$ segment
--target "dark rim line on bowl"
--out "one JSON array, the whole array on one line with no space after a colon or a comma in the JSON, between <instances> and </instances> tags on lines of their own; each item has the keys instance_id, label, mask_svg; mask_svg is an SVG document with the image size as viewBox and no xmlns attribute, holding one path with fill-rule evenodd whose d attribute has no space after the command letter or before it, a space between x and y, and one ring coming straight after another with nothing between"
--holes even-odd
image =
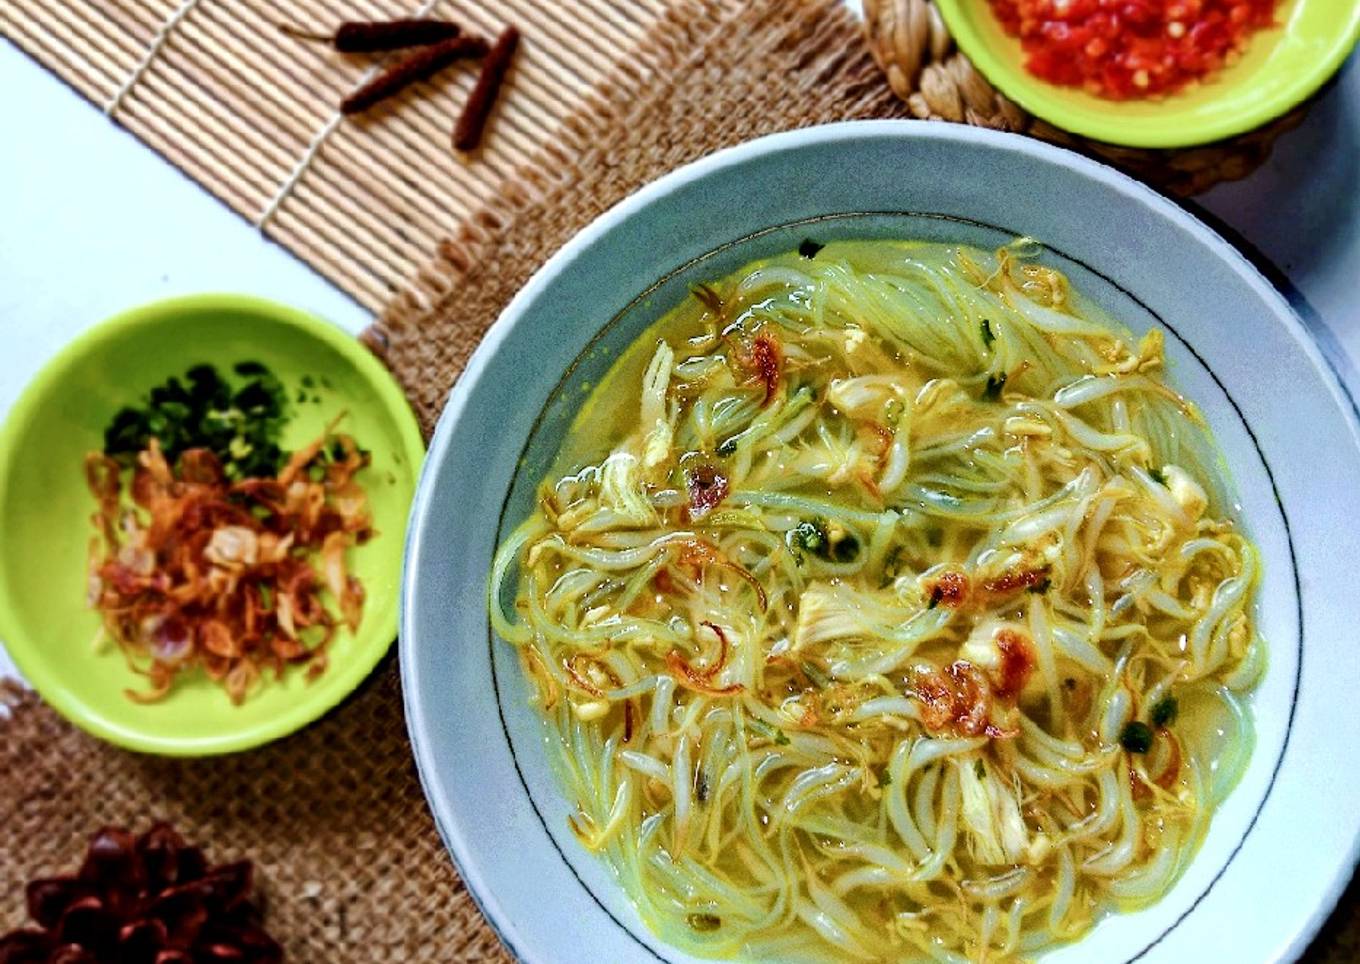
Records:
<instances>
[{"instance_id":1,"label":"dark rim line on bowl","mask_svg":"<svg viewBox=\"0 0 1360 964\"><path fill-rule=\"evenodd\" d=\"M1182 344L1214 382L1232 408L1251 441L1271 486L1271 491L1285 531L1294 588L1297 629L1297 661L1284 738L1264 792L1244 832L1206 887L1162 933L1126 960L1126 964L1142 959L1194 912L1230 866L1252 832L1272 792L1290 742L1300 687L1303 661L1304 625L1301 583L1291 527L1272 470L1256 436L1237 403L1208 362L1181 333L1124 286L1082 260L1045 243L1044 249L1100 278L1144 310ZM627 314L674 277L728 249L775 232L823 223L875 216L911 217L976 226L1017 238L1023 234L988 222L937 213L909 211L861 211L816 216L774 225L720 245L677 266L645 289L600 327L578 353L546 398L529 432L516 464L522 464L530 443L539 430L552 400L557 397L592 348ZM548 841L579 885L612 922L657 961L672 963L617 917L587 885L549 827L548 822L523 773L505 716L495 658L495 634L487 624L487 651L498 714L517 777ZM501 543L513 483L507 490L498 521L496 545ZM481 909L485 905L470 883L468 889ZM444 834L441 822L436 814L436 823ZM516 957L522 956L507 942ZM504 941L501 930L492 926Z\"/></svg>"}]
</instances>

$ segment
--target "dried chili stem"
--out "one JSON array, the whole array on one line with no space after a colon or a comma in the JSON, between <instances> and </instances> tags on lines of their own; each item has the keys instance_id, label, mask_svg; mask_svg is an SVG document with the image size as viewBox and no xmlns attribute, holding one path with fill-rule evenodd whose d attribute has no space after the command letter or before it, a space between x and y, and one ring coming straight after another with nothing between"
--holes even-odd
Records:
<instances>
[{"instance_id":1,"label":"dried chili stem","mask_svg":"<svg viewBox=\"0 0 1360 964\"><path fill-rule=\"evenodd\" d=\"M497 39L483 63L478 79L458 120L453 133L453 146L459 151L471 151L477 147L518 43L520 34L516 28L512 25L505 28Z\"/></svg>"},{"instance_id":2,"label":"dried chili stem","mask_svg":"<svg viewBox=\"0 0 1360 964\"><path fill-rule=\"evenodd\" d=\"M280 31L294 39L330 43L335 50L345 53L369 53L436 44L460 36L461 28L453 22L429 18L404 18L385 21L347 21L340 24L333 35L309 31L287 24L280 24Z\"/></svg>"},{"instance_id":3,"label":"dried chili stem","mask_svg":"<svg viewBox=\"0 0 1360 964\"><path fill-rule=\"evenodd\" d=\"M459 36L418 50L398 60L371 80L360 87L341 102L340 110L345 114L356 114L398 93L414 83L427 79L445 67L459 60L482 56L488 52L486 41L474 36Z\"/></svg>"}]
</instances>

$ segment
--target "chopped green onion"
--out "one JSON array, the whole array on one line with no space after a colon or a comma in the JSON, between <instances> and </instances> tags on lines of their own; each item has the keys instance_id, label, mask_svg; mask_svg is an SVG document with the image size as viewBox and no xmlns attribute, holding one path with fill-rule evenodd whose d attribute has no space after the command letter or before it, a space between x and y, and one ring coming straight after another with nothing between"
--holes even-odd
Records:
<instances>
[{"instance_id":1,"label":"chopped green onion","mask_svg":"<svg viewBox=\"0 0 1360 964\"><path fill-rule=\"evenodd\" d=\"M790 547L817 555L823 555L826 551L829 540L826 531L819 523L811 521L804 521L795 526L789 533L788 540Z\"/></svg>"},{"instance_id":2,"label":"chopped green onion","mask_svg":"<svg viewBox=\"0 0 1360 964\"><path fill-rule=\"evenodd\" d=\"M773 742L778 745L789 745L790 739L784 732L773 727L758 718L752 717L747 722L751 730L760 736Z\"/></svg>"}]
</instances>

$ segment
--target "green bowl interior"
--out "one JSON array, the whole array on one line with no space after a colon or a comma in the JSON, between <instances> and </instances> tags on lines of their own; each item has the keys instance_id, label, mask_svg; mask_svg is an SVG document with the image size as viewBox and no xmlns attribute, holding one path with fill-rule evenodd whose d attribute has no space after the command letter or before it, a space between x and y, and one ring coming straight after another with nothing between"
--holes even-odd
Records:
<instances>
[{"instance_id":1,"label":"green bowl interior","mask_svg":"<svg viewBox=\"0 0 1360 964\"><path fill-rule=\"evenodd\" d=\"M230 296L208 296L158 303L125 313L86 333L46 367L15 406L0 438L0 635L25 677L57 709L90 732L133 749L190 756L243 749L291 732L333 707L367 675L395 638L400 568L407 514L424 450L415 420L392 376L354 339L311 316L270 303ZM100 619L85 607L87 553L94 504L84 482L83 456L101 445L104 426L119 407L141 401L150 388L200 362L224 370L245 359L261 361L282 378L294 411L283 442L292 449L316 437L339 411L349 413L340 426L372 453L372 464L359 477L368 491L378 536L349 553L351 568L367 589L363 620L356 635L342 630L332 642L329 668L311 683L297 670L267 680L242 706L233 706L220 686L197 671L183 676L163 702L141 706L126 697L125 688L145 688L145 680L132 672L116 645L96 654L93 644ZM295 401L304 374L313 376L320 401Z\"/></svg>"},{"instance_id":2,"label":"green bowl interior","mask_svg":"<svg viewBox=\"0 0 1360 964\"><path fill-rule=\"evenodd\" d=\"M1106 142L1136 147L1165 148L1199 144L1230 137L1261 125L1293 108L1319 88L1344 60L1360 35L1360 4L1354 0L1283 0L1277 10L1277 27L1255 33L1241 59L1197 85L1160 100L1109 101L1076 89L1054 86L1026 72L1019 41L1005 33L986 0L937 0L937 5L960 48L998 89L1030 112L1063 129Z\"/></svg>"}]
</instances>

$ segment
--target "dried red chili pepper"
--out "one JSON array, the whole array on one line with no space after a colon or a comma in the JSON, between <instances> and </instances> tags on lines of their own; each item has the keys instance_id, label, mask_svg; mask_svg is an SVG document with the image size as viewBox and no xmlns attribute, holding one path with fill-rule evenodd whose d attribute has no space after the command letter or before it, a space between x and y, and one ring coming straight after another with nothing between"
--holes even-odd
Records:
<instances>
[{"instance_id":1,"label":"dried red chili pepper","mask_svg":"<svg viewBox=\"0 0 1360 964\"><path fill-rule=\"evenodd\" d=\"M458 24L445 20L426 18L402 18L385 21L347 21L340 24L333 35L320 34L284 24L279 27L283 33L296 39L330 43L335 50L345 53L368 53L431 45L458 37L462 31Z\"/></svg>"},{"instance_id":2,"label":"dried red chili pepper","mask_svg":"<svg viewBox=\"0 0 1360 964\"><path fill-rule=\"evenodd\" d=\"M428 78L458 60L483 56L489 48L484 40L475 36L459 36L421 49L399 60L355 91L342 101L340 110L345 114L359 113L396 94L412 84Z\"/></svg>"},{"instance_id":3,"label":"dried red chili pepper","mask_svg":"<svg viewBox=\"0 0 1360 964\"><path fill-rule=\"evenodd\" d=\"M483 64L479 77L457 122L453 135L453 146L459 151L471 151L477 147L518 43L520 33L512 24L500 34Z\"/></svg>"}]
</instances>

